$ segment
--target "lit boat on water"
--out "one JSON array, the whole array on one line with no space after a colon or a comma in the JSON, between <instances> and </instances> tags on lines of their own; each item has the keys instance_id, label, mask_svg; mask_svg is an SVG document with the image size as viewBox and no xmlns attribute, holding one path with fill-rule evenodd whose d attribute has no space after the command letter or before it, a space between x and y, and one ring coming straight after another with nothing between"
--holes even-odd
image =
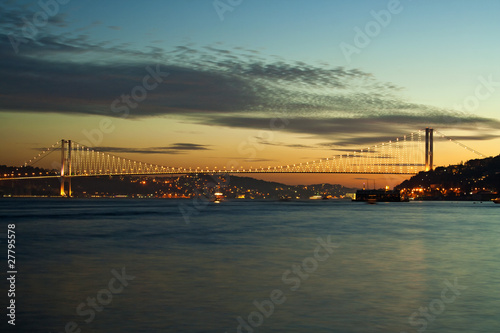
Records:
<instances>
[{"instance_id":1,"label":"lit boat on water","mask_svg":"<svg viewBox=\"0 0 500 333\"><path fill-rule=\"evenodd\" d=\"M326 200L329 198L325 195L321 195L317 194L317 195L310 196L309 199L312 200Z\"/></svg>"},{"instance_id":2,"label":"lit boat on water","mask_svg":"<svg viewBox=\"0 0 500 333\"><path fill-rule=\"evenodd\" d=\"M219 192L215 192L214 195L213 199L211 200L215 203L220 203L224 198L224 197L223 193Z\"/></svg>"},{"instance_id":3,"label":"lit boat on water","mask_svg":"<svg viewBox=\"0 0 500 333\"><path fill-rule=\"evenodd\" d=\"M283 195L279 196L278 200L283 202L287 202L292 201L292 197L287 195Z\"/></svg>"},{"instance_id":4,"label":"lit boat on water","mask_svg":"<svg viewBox=\"0 0 500 333\"><path fill-rule=\"evenodd\" d=\"M500 196L499 198L493 199L491 200L496 204L500 204Z\"/></svg>"}]
</instances>

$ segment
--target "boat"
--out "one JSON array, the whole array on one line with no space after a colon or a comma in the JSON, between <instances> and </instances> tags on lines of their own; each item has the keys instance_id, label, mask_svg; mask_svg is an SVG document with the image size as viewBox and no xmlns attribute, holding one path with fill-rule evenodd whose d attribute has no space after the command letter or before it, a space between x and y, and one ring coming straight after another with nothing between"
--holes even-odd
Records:
<instances>
[{"instance_id":1,"label":"boat","mask_svg":"<svg viewBox=\"0 0 500 333\"><path fill-rule=\"evenodd\" d=\"M214 196L211 201L215 203L220 203L224 198L224 197L223 193L219 192L216 192L215 191Z\"/></svg>"},{"instance_id":2,"label":"boat","mask_svg":"<svg viewBox=\"0 0 500 333\"><path fill-rule=\"evenodd\" d=\"M390 191L392 190L358 190L355 197L355 201L360 201L369 202L367 201L376 202L407 202L410 200L403 199L401 196L400 191L396 190Z\"/></svg>"},{"instance_id":3,"label":"boat","mask_svg":"<svg viewBox=\"0 0 500 333\"><path fill-rule=\"evenodd\" d=\"M278 200L283 202L287 202L292 201L292 197L291 196L283 195L281 196L279 196Z\"/></svg>"},{"instance_id":4,"label":"boat","mask_svg":"<svg viewBox=\"0 0 500 333\"><path fill-rule=\"evenodd\" d=\"M492 201L496 204L500 204L500 197L498 198L492 199Z\"/></svg>"},{"instance_id":5,"label":"boat","mask_svg":"<svg viewBox=\"0 0 500 333\"><path fill-rule=\"evenodd\" d=\"M317 195L310 196L309 199L312 200L326 200L329 198L325 195L321 195L317 194Z\"/></svg>"}]
</instances>

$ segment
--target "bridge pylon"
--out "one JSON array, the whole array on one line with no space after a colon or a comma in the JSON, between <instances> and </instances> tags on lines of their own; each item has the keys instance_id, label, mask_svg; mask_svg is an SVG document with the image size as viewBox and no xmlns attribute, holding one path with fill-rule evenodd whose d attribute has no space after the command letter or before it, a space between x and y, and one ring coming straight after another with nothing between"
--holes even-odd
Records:
<instances>
[{"instance_id":1,"label":"bridge pylon","mask_svg":"<svg viewBox=\"0 0 500 333\"><path fill-rule=\"evenodd\" d=\"M61 164L60 181L61 185L60 190L60 195L64 197L72 197L71 180L71 149L72 147L71 140L67 140L61 139Z\"/></svg>"},{"instance_id":2,"label":"bridge pylon","mask_svg":"<svg viewBox=\"0 0 500 333\"><path fill-rule=\"evenodd\" d=\"M434 130L431 128L426 128L426 133L425 140L426 138L425 145L425 171L429 171L433 170L433 154L434 150L433 147L434 141L433 136Z\"/></svg>"}]
</instances>

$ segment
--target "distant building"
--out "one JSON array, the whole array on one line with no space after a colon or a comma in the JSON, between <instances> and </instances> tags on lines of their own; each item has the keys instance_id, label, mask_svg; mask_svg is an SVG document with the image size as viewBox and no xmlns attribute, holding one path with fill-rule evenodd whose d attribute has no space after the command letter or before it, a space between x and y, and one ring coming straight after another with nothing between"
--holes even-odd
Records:
<instances>
[{"instance_id":1,"label":"distant building","mask_svg":"<svg viewBox=\"0 0 500 333\"><path fill-rule=\"evenodd\" d=\"M356 200L356 193L345 193L345 198L349 198L353 200Z\"/></svg>"}]
</instances>

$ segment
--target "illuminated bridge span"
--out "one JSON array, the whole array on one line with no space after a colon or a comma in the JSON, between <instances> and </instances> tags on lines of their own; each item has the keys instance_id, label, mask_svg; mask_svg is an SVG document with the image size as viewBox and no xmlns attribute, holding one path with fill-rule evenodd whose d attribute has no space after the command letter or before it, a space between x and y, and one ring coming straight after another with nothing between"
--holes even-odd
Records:
<instances>
[{"instance_id":1,"label":"illuminated bridge span","mask_svg":"<svg viewBox=\"0 0 500 333\"><path fill-rule=\"evenodd\" d=\"M61 179L61 195L71 194L71 178L76 177L129 175L161 175L184 174L207 174L228 173L232 174L263 173L331 173L354 174L416 174L421 171L433 169L433 163L434 129L427 128L371 147L358 150L352 150L347 153L301 163L253 168L245 168L234 165L230 165L220 168L190 168L158 165L133 160L98 151L94 149L70 140L62 140L54 144L27 162L23 166L31 166L56 151L60 151L60 163L56 164L59 171L48 174L20 174L5 175L0 180L13 179L25 179L57 177ZM460 143L454 142L481 156L474 150ZM437 132L442 137L454 141L441 133Z\"/></svg>"}]
</instances>

